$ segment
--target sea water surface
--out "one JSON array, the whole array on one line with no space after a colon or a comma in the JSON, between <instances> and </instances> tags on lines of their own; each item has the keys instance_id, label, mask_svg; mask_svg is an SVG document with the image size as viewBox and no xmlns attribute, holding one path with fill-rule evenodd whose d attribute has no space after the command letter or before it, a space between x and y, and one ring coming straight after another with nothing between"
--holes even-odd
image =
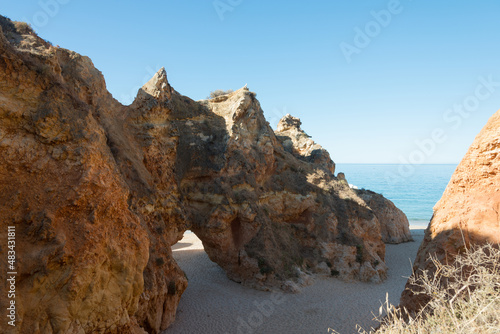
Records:
<instances>
[{"instance_id":1,"label":"sea water surface","mask_svg":"<svg viewBox=\"0 0 500 334\"><path fill-rule=\"evenodd\" d=\"M394 164L344 164L340 163L336 165L336 173L341 172L345 173L348 183L357 187L368 189L381 194L392 201L399 208L406 214L412 226L426 228L433 214L433 207L441 197L457 165L453 164L441 165L416 165L410 166Z\"/></svg>"}]
</instances>

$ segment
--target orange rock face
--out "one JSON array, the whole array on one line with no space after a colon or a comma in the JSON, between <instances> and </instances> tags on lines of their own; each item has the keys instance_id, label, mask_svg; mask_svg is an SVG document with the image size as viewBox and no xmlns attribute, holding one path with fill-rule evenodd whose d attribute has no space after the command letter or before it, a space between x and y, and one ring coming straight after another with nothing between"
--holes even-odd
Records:
<instances>
[{"instance_id":1,"label":"orange rock face","mask_svg":"<svg viewBox=\"0 0 500 334\"><path fill-rule=\"evenodd\" d=\"M377 217L379 222L382 240L386 243L392 244L396 244L411 241L413 241L409 227L409 223L405 214L395 206L393 202L385 198L381 195L368 190L359 189L355 191L367 204Z\"/></svg>"},{"instance_id":2,"label":"orange rock face","mask_svg":"<svg viewBox=\"0 0 500 334\"><path fill-rule=\"evenodd\" d=\"M21 31L22 26L1 18L3 32L0 37L0 155L0 221L2 226L0 237L7 241L7 226L16 226L17 314L16 327L1 329L5 333L112 333L143 332L141 326L153 333L173 322L176 306L188 281L172 259L170 247L180 237L174 222L172 230L165 227L163 212L148 213L149 202L141 201L146 195L150 202L157 190L153 186L156 180L141 162L144 155L137 143L123 134L122 106L107 92L102 74L95 69L89 59L67 50L52 47L28 30ZM118 165L115 155L130 156L126 166ZM5 256L0 263L1 272L7 272ZM0 304L3 309L9 301L2 293ZM121 144L127 149L117 152Z\"/></svg>"},{"instance_id":3,"label":"orange rock face","mask_svg":"<svg viewBox=\"0 0 500 334\"><path fill-rule=\"evenodd\" d=\"M496 244L500 244L500 219L499 215L500 205L500 111L491 117L487 124L478 135L454 173L441 199L434 208L434 214L416 258L413 270L418 273L419 270L434 270L428 259L429 254L435 254L440 261L452 261L457 254L472 244L482 244L487 242ZM401 298L401 305L412 311L420 309L427 301L405 289ZM407 289L416 288L407 284Z\"/></svg>"},{"instance_id":4,"label":"orange rock face","mask_svg":"<svg viewBox=\"0 0 500 334\"><path fill-rule=\"evenodd\" d=\"M245 88L211 100L195 102L177 92L169 85L164 68L141 88L133 104L126 107L115 101L106 89L104 78L88 58L71 51L51 46L22 24L0 17L0 156L0 240L7 240L7 226L16 226L17 326L1 331L11 333L159 333L174 321L177 306L188 281L172 257L172 247L189 228L200 237L210 258L225 270L229 278L259 289L293 289L308 282L307 276L316 273L375 282L385 278L387 269L384 263L385 246L382 237L379 207L396 212L396 208L385 203L376 208L334 175L334 164L326 151L316 144L293 121L276 133L270 127L254 94ZM9 301L3 293L0 297L0 308L6 308ZM7 272L6 256L0 259L0 271Z\"/></svg>"}]
</instances>

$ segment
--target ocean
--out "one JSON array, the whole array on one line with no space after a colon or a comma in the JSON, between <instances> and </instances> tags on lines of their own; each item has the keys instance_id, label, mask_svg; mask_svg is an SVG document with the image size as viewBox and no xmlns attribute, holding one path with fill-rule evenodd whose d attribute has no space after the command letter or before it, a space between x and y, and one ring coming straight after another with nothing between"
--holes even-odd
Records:
<instances>
[{"instance_id":1,"label":"ocean","mask_svg":"<svg viewBox=\"0 0 500 334\"><path fill-rule=\"evenodd\" d=\"M433 214L433 207L441 197L457 165L419 165L413 166L393 164L336 164L336 173L341 172L345 173L348 183L359 188L365 188L381 194L392 201L400 209L406 214L412 226L426 228Z\"/></svg>"}]
</instances>

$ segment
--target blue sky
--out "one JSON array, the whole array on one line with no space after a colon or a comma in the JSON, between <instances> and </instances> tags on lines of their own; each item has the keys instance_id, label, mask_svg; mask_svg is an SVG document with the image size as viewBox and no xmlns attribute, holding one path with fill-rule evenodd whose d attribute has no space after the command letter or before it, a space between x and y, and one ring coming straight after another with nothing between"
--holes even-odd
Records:
<instances>
[{"instance_id":1,"label":"blue sky","mask_svg":"<svg viewBox=\"0 0 500 334\"><path fill-rule=\"evenodd\" d=\"M166 68L171 85L179 92L194 99L203 99L214 89L237 89L247 84L257 95L271 125L275 127L280 117L287 113L301 118L304 130L329 151L334 161L341 163L458 163L488 118L500 108L500 44L497 25L500 1L445 1L435 2L411 0L369 1L261 1L257 0L157 1L112 1L42 0L38 1L4 1L0 6L0 13L14 20L28 20L41 36L55 44L89 56L104 75L110 92L120 101L127 104L133 100L138 88L162 66Z\"/></svg>"}]
</instances>

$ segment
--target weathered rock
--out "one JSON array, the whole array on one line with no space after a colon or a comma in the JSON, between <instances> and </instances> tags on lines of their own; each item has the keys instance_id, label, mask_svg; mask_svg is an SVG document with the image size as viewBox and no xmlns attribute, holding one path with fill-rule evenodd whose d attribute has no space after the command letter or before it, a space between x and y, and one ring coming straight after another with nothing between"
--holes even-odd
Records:
<instances>
[{"instance_id":1,"label":"weathered rock","mask_svg":"<svg viewBox=\"0 0 500 334\"><path fill-rule=\"evenodd\" d=\"M334 173L335 169L335 165L331 159L329 153L318 144L317 144L300 128L301 120L288 114L279 121L277 129L276 135L286 151L292 154L299 159L315 164L316 168L322 167L328 175L328 171ZM391 201L376 193L368 190L361 190L353 189L356 194L372 209L380 225L382 240L386 243L399 243L412 241L408 220L405 214L394 205ZM344 185L349 185L344 174L339 172L337 176L338 181Z\"/></svg>"},{"instance_id":2,"label":"weathered rock","mask_svg":"<svg viewBox=\"0 0 500 334\"><path fill-rule=\"evenodd\" d=\"M499 216L500 198L500 113L499 110L488 122L477 137L454 173L442 197L434 208L434 215L426 231L425 237L419 249L414 265L414 272L418 274L422 270L428 270L431 274L435 268L428 259L428 255L435 255L439 261L450 263L457 255L473 244L483 244L487 242L500 245L500 220ZM401 305L412 311L418 311L428 300L420 295L413 294L409 289L419 289L407 283L406 289L401 296Z\"/></svg>"},{"instance_id":3,"label":"weathered rock","mask_svg":"<svg viewBox=\"0 0 500 334\"><path fill-rule=\"evenodd\" d=\"M199 235L210 258L224 268L230 278L250 286L265 288L280 285L285 279L294 278L295 267L307 269L312 272L324 270L319 265L323 262L330 264L331 272L347 279L357 279L379 281L386 277L386 267L383 262L385 247L381 239L377 218L362 200L345 184L338 182L325 163L300 159L281 145L280 141L286 140L286 130L279 132L279 141L265 120L262 110L254 94L245 89L240 89L221 100L204 102L215 114L223 117L227 128L225 159L218 178L209 178L193 175L183 180L193 218L193 231ZM319 145L314 144L316 150L324 151Z\"/></svg>"},{"instance_id":4,"label":"weathered rock","mask_svg":"<svg viewBox=\"0 0 500 334\"><path fill-rule=\"evenodd\" d=\"M314 142L300 127L301 123L300 119L294 117L287 113L279 122L277 128L276 135L286 151L292 154L299 159L322 166L332 173L335 173L335 165L331 159L329 153L319 145Z\"/></svg>"},{"instance_id":5,"label":"weathered rock","mask_svg":"<svg viewBox=\"0 0 500 334\"><path fill-rule=\"evenodd\" d=\"M158 210L150 212L150 202L158 197L158 179L148 169L155 171L160 165L143 164L144 154L136 141L125 131L124 108L107 93L103 77L87 58L70 51L50 46L21 24L0 18L3 33L0 37L1 51L0 72L0 219L2 226L15 225L17 233L17 327L8 329L13 333L126 333L141 332L139 325L153 333L171 324L181 294L187 285L186 279L172 258L170 246L182 236L177 230L175 213ZM8 301L2 294L0 301L2 309ZM1 228L1 237L6 237L6 228ZM1 271L7 272L5 265L2 258ZM164 222L171 213L173 222Z\"/></svg>"},{"instance_id":6,"label":"weathered rock","mask_svg":"<svg viewBox=\"0 0 500 334\"><path fill-rule=\"evenodd\" d=\"M245 88L216 99L196 102L176 92L168 82L166 72L162 69L140 89L133 105L124 106L114 100L106 89L103 77L88 58L71 51L51 46L22 24L0 17L0 155L0 237L6 239L7 225L17 226L17 325L9 333L157 333L174 322L177 304L188 282L173 258L171 248L187 229L192 229L202 240L209 257L221 266L231 279L261 289L290 288L312 283L309 273L330 273L341 278L379 281L386 276L387 269L383 261L385 249L377 216L367 203L343 181L334 176L334 165L326 151L312 141L299 127L300 121L289 116L281 123L278 138L265 119L256 95ZM6 257L0 259L0 271L7 272ZM6 307L8 301L5 295L0 295L0 307Z\"/></svg>"},{"instance_id":7,"label":"weathered rock","mask_svg":"<svg viewBox=\"0 0 500 334\"><path fill-rule=\"evenodd\" d=\"M379 221L382 240L386 243L392 244L396 244L411 241L413 241L409 227L409 223L405 214L395 206L393 202L387 199L381 195L371 191L362 189L356 189L354 190L372 210Z\"/></svg>"},{"instance_id":8,"label":"weathered rock","mask_svg":"<svg viewBox=\"0 0 500 334\"><path fill-rule=\"evenodd\" d=\"M90 98L97 100L107 94L102 76L93 68L89 59L68 51L51 47L33 34L20 36L12 23L0 17L4 33L0 35L0 153L0 219L2 226L0 237L6 240L7 225L16 226L16 298L17 316L16 327L2 325L2 333L80 333L100 332L119 333L124 328L134 328L131 318L137 311L138 301L144 289L143 271L147 264L149 242L146 230L137 215L129 209L129 189L118 171L108 146L105 132L96 119L96 106ZM3 293L0 299L1 308L5 310L8 301ZM2 273L8 272L3 256L0 266ZM23 49L27 42L41 47ZM6 40L6 35L12 38L12 44ZM7 290L2 279L3 292Z\"/></svg>"}]
</instances>

